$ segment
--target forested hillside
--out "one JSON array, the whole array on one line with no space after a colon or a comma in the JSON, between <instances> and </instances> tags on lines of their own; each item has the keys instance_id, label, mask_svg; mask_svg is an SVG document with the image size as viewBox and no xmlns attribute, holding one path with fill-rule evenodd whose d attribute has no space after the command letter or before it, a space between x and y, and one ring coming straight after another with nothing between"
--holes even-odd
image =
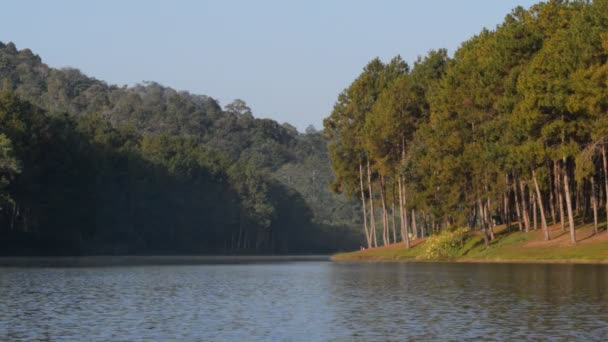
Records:
<instances>
[{"instance_id":1,"label":"forested hillside","mask_svg":"<svg viewBox=\"0 0 608 342\"><path fill-rule=\"evenodd\" d=\"M494 237L494 226L501 222L517 222L520 230L542 229L545 241L551 239L547 222L561 225L561 234L567 231L573 244L577 242L575 225L592 221L597 235L608 208L608 0L582 1L550 0L527 9L516 8L493 30L485 29L461 45L451 59L444 50L433 51L410 67L398 57L385 64L376 58L369 63L358 78L340 95L332 113L324 122L333 167L337 175L335 190L357 195L362 203L365 235L369 246L404 241L409 248L410 239L463 226L481 229L487 246Z\"/></svg>"},{"instance_id":2,"label":"forested hillside","mask_svg":"<svg viewBox=\"0 0 608 342\"><path fill-rule=\"evenodd\" d=\"M360 237L353 229L357 219L358 204L330 192L328 184L333 179L325 144L320 133L311 128L303 135L288 124L281 125L270 119L255 119L245 102L237 100L223 108L211 97L178 91L152 82L130 87L117 87L84 75L75 69L51 69L28 49L18 50L13 43L0 43L0 158L1 182L0 241L3 254L256 253L301 253L324 252L358 246Z\"/></svg>"},{"instance_id":3,"label":"forested hillside","mask_svg":"<svg viewBox=\"0 0 608 342\"><path fill-rule=\"evenodd\" d=\"M28 49L18 50L13 43L0 43L0 222L2 254L173 253L287 253L320 252L357 247L362 240L373 246L409 240L464 226L480 230L487 246L494 238L495 225L515 222L520 231L542 230L545 241L554 238L548 226L559 224L561 234L568 233L572 243L577 243L576 225L591 221L596 234L603 230L608 208L608 0L578 1L550 0L527 9L515 8L496 29L486 29L463 43L451 58L445 49L436 49L409 65L398 56L386 63L374 58L340 95L321 133L312 127L300 134L294 127L267 119L256 119L247 104L239 99L223 107L211 97L175 90L150 81L131 87L112 86L70 68L53 69Z\"/></svg>"}]
</instances>

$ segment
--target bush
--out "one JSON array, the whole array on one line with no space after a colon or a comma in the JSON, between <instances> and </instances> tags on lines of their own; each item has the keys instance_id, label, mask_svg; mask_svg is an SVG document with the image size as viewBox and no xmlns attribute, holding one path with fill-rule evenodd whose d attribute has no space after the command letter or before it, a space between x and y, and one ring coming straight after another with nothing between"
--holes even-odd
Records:
<instances>
[{"instance_id":1,"label":"bush","mask_svg":"<svg viewBox=\"0 0 608 342\"><path fill-rule=\"evenodd\" d=\"M437 235L434 235L428 238L423 245L423 251L419 258L428 259L441 259L457 257L459 255L459 251L462 247L468 235L468 228L461 228L451 231L444 231Z\"/></svg>"}]
</instances>

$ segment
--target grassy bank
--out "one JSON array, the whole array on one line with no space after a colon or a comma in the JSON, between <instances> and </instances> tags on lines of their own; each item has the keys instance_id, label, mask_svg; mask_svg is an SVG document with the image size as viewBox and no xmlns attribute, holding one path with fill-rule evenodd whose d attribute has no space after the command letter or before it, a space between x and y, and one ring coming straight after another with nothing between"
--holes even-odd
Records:
<instances>
[{"instance_id":1,"label":"grassy bank","mask_svg":"<svg viewBox=\"0 0 608 342\"><path fill-rule=\"evenodd\" d=\"M441 261L468 262L544 262L567 263L608 263L608 235L604 226L600 226L600 231L599 235L594 235L590 224L578 226L576 230L577 238L577 244L571 244L569 233L562 231L559 225L549 226L551 241L544 241L541 229L527 233L518 231L516 226L512 226L508 229L504 226L495 227L496 237L489 247L484 246L482 235L477 232L468 235L464 242L455 248L453 256L448 258L429 258L425 251L425 239L420 239L413 241L411 248L407 250L403 243L347 253L342 253L332 256L332 260L337 261Z\"/></svg>"}]
</instances>

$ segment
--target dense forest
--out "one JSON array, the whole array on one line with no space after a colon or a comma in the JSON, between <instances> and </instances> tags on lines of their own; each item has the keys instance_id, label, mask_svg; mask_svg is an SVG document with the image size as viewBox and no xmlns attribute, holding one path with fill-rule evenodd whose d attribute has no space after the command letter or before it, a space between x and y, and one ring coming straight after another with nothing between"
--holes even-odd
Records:
<instances>
[{"instance_id":1,"label":"dense forest","mask_svg":"<svg viewBox=\"0 0 608 342\"><path fill-rule=\"evenodd\" d=\"M397 56L386 64L375 58L339 97L331 114L323 123L336 180L332 183L334 190L358 197L362 207L362 218L367 246L375 246L402 241L409 247L410 240L436 232L466 226L482 231L486 246L494 237L494 227L499 223L512 223L523 232L541 228L546 241L552 238L547 227L549 223L561 224L561 230L568 233L573 244L577 241L575 226L581 221L593 222L596 235L608 212L608 0L582 1L550 0L533 6L529 9L516 8L493 30L486 29L462 44L452 58L442 49L430 52L410 66Z\"/></svg>"},{"instance_id":2,"label":"dense forest","mask_svg":"<svg viewBox=\"0 0 608 342\"><path fill-rule=\"evenodd\" d=\"M502 222L524 231L541 229L546 240L553 238L547 226L558 223L576 244L576 224L592 222L597 235L608 212L608 0L580 1L552 0L528 8L515 8L496 29L486 29L462 44L452 57L445 49L433 50L410 65L398 56L386 63L377 58L366 64L361 74L340 94L321 132L310 126L303 134L290 125L255 117L245 102L237 100L222 107L214 98L175 90L153 82L119 87L85 75L75 68L51 69L29 49L18 50L13 43L0 43L0 252L4 254L313 253L356 248L363 240L370 247L402 241L409 247L410 240L465 226L481 231L487 246L494 238L494 227Z\"/></svg>"},{"instance_id":3,"label":"dense forest","mask_svg":"<svg viewBox=\"0 0 608 342\"><path fill-rule=\"evenodd\" d=\"M73 68L51 69L28 49L18 50L13 43L0 43L0 254L41 254L64 255L100 254L143 254L318 253L358 247L362 235L352 227L359 226L359 202L331 192L328 185L333 177L325 141L312 126L302 135L294 127L267 119L255 119L244 101L236 100L222 108L214 98L179 91L150 82L130 87L113 86L87 76Z\"/></svg>"}]
</instances>

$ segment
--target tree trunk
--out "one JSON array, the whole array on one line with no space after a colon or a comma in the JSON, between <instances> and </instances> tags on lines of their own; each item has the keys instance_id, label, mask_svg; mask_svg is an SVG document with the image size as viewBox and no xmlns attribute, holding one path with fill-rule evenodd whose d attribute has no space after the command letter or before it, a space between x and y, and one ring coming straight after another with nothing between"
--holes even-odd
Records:
<instances>
[{"instance_id":1,"label":"tree trunk","mask_svg":"<svg viewBox=\"0 0 608 342\"><path fill-rule=\"evenodd\" d=\"M602 192L601 186L602 185L598 183L597 186L597 193L598 203L597 201L598 207L598 212L600 208L605 206L605 198L604 200L605 194L603 190ZM600 179L601 181L601 176Z\"/></svg>"},{"instance_id":2,"label":"tree trunk","mask_svg":"<svg viewBox=\"0 0 608 342\"><path fill-rule=\"evenodd\" d=\"M506 223L508 220L508 200L507 193L503 193L502 197L503 207L502 212L502 216L501 223L506 224ZM507 227L508 229L508 224Z\"/></svg>"},{"instance_id":3,"label":"tree trunk","mask_svg":"<svg viewBox=\"0 0 608 342\"><path fill-rule=\"evenodd\" d=\"M534 231L538 229L537 210L536 196L533 194L532 189L528 189L530 190L530 194L529 199L531 204L532 203L531 207L532 207L533 227Z\"/></svg>"},{"instance_id":4,"label":"tree trunk","mask_svg":"<svg viewBox=\"0 0 608 342\"><path fill-rule=\"evenodd\" d=\"M572 243L576 243L576 237L572 205L571 201L571 197L569 183L569 178L566 165L566 159L564 156L563 161L563 173L564 189L564 193L565 197L569 223L570 227L570 234Z\"/></svg>"},{"instance_id":5,"label":"tree trunk","mask_svg":"<svg viewBox=\"0 0 608 342\"><path fill-rule=\"evenodd\" d=\"M360 188L361 200L362 204L363 214L364 227L367 244L367 248L368 248L372 247L371 236L368 226L367 219L367 211L366 204L364 187L363 182L363 168L361 159L359 159L359 168Z\"/></svg>"},{"instance_id":6,"label":"tree trunk","mask_svg":"<svg viewBox=\"0 0 608 342\"><path fill-rule=\"evenodd\" d=\"M504 207L504 212L505 218L503 223L506 223L506 230L510 229L511 223L510 201L509 180L508 173L505 173L505 182L506 190L503 195Z\"/></svg>"},{"instance_id":7,"label":"tree trunk","mask_svg":"<svg viewBox=\"0 0 608 342\"><path fill-rule=\"evenodd\" d=\"M410 237L410 231L408 215L407 204L407 197L405 191L405 185L406 184L402 183L403 188L402 191L403 198L404 212L404 220L405 230L407 238L408 244L408 246L411 240Z\"/></svg>"},{"instance_id":8,"label":"tree trunk","mask_svg":"<svg viewBox=\"0 0 608 342\"><path fill-rule=\"evenodd\" d=\"M408 239L408 245L410 240L410 230L408 217L407 204L407 197L405 191L405 184L403 184L402 194L403 196L404 216L404 224L406 235Z\"/></svg>"},{"instance_id":9,"label":"tree trunk","mask_svg":"<svg viewBox=\"0 0 608 342\"><path fill-rule=\"evenodd\" d=\"M573 209L574 215L579 215L580 213L580 188L582 187L576 185L573 194L574 199L573 204Z\"/></svg>"},{"instance_id":10,"label":"tree trunk","mask_svg":"<svg viewBox=\"0 0 608 342\"><path fill-rule=\"evenodd\" d=\"M513 188L515 206L516 210L516 215L517 215L519 231L523 231L523 217L521 211L521 204L518 197L518 188L516 182L516 180L514 180L514 190Z\"/></svg>"},{"instance_id":11,"label":"tree trunk","mask_svg":"<svg viewBox=\"0 0 608 342\"><path fill-rule=\"evenodd\" d=\"M398 188L399 186L400 205L401 221L402 227L401 225L402 233L402 238L405 242L406 248L410 249L410 243L408 234L407 229L407 215L405 209L405 199L402 179L399 176L399 181Z\"/></svg>"},{"instance_id":12,"label":"tree trunk","mask_svg":"<svg viewBox=\"0 0 608 342\"><path fill-rule=\"evenodd\" d=\"M397 243L396 225L395 214L396 196L395 189L395 185L396 185L394 180L393 178L392 185L392 201L391 205L392 221L392 225L393 243Z\"/></svg>"},{"instance_id":13,"label":"tree trunk","mask_svg":"<svg viewBox=\"0 0 608 342\"><path fill-rule=\"evenodd\" d=\"M605 189L605 195L606 193L605 200L605 205L607 220L607 230L608 228L608 161L605 144L603 144L602 147L602 156L604 173Z\"/></svg>"},{"instance_id":14,"label":"tree trunk","mask_svg":"<svg viewBox=\"0 0 608 342\"><path fill-rule=\"evenodd\" d=\"M502 198L503 196L502 202L503 200L503 211L502 222L500 223L506 224L508 220L509 221L510 221L508 215L509 217L509 206L508 191L506 191L507 192L504 192ZM509 228L509 224L508 223L506 227L507 229ZM507 180L506 185L508 188L508 182Z\"/></svg>"},{"instance_id":15,"label":"tree trunk","mask_svg":"<svg viewBox=\"0 0 608 342\"><path fill-rule=\"evenodd\" d=\"M371 168L369 160L367 162L367 173L369 193L370 213L370 226L372 233L372 238L374 247L377 247L376 226L375 223L375 215L373 201L373 190L371 178Z\"/></svg>"},{"instance_id":16,"label":"tree trunk","mask_svg":"<svg viewBox=\"0 0 608 342\"><path fill-rule=\"evenodd\" d=\"M507 230L510 229L512 217L510 210L509 201L509 195L508 191L504 196L505 206L505 218L506 228Z\"/></svg>"},{"instance_id":17,"label":"tree trunk","mask_svg":"<svg viewBox=\"0 0 608 342\"><path fill-rule=\"evenodd\" d=\"M594 175L593 174L590 178L591 188L591 203L593 212L594 224L594 234L597 235L598 233L598 209L596 191Z\"/></svg>"},{"instance_id":18,"label":"tree trunk","mask_svg":"<svg viewBox=\"0 0 608 342\"><path fill-rule=\"evenodd\" d=\"M478 204L474 203L472 209L472 217L469 223L470 229L473 230L475 229L478 213L477 212L477 208L476 210L477 205Z\"/></svg>"},{"instance_id":19,"label":"tree trunk","mask_svg":"<svg viewBox=\"0 0 608 342\"><path fill-rule=\"evenodd\" d=\"M423 211L421 211L421 215L423 219L423 221L421 227L421 238L425 238L427 227L427 220L426 213Z\"/></svg>"},{"instance_id":20,"label":"tree trunk","mask_svg":"<svg viewBox=\"0 0 608 342\"><path fill-rule=\"evenodd\" d=\"M378 247L377 231L375 227L375 225L372 233L372 242L374 247Z\"/></svg>"},{"instance_id":21,"label":"tree trunk","mask_svg":"<svg viewBox=\"0 0 608 342\"><path fill-rule=\"evenodd\" d=\"M480 215L480 225L483 233L484 243L487 248L489 245L489 240L486 227L483 205L481 200L478 200L479 211Z\"/></svg>"},{"instance_id":22,"label":"tree trunk","mask_svg":"<svg viewBox=\"0 0 608 342\"><path fill-rule=\"evenodd\" d=\"M559 209L561 230L565 232L566 231L565 226L565 217L564 208L563 197L561 189L561 182L562 184L561 177L562 177L561 172L562 172L557 161L554 161L554 166L556 182L556 187L558 203Z\"/></svg>"},{"instance_id":23,"label":"tree trunk","mask_svg":"<svg viewBox=\"0 0 608 342\"><path fill-rule=\"evenodd\" d=\"M15 223L18 217L19 213L19 207L17 202L14 202L12 206L13 211L12 209L10 228L10 231L14 232L15 230Z\"/></svg>"},{"instance_id":24,"label":"tree trunk","mask_svg":"<svg viewBox=\"0 0 608 342\"><path fill-rule=\"evenodd\" d=\"M586 220L587 215L591 208L591 204L589 201L589 197L586 196L586 185L584 181L578 186L579 190L579 198L581 202L580 206L582 213L582 219L581 223L583 224L587 221Z\"/></svg>"},{"instance_id":25,"label":"tree trunk","mask_svg":"<svg viewBox=\"0 0 608 342\"><path fill-rule=\"evenodd\" d=\"M397 243L396 228L395 209L395 199L393 195L393 201L391 205L391 209L392 227L393 243Z\"/></svg>"},{"instance_id":26,"label":"tree trunk","mask_svg":"<svg viewBox=\"0 0 608 342\"><path fill-rule=\"evenodd\" d=\"M380 177L380 184L381 202L382 208L383 230L383 245L386 246L391 243L390 242L390 238L388 233L389 231L387 210L386 195L384 176L382 174Z\"/></svg>"},{"instance_id":27,"label":"tree trunk","mask_svg":"<svg viewBox=\"0 0 608 342\"><path fill-rule=\"evenodd\" d=\"M530 220L528 212L527 204L525 198L526 197L525 190L525 183L521 180L519 181L521 198L522 208L522 212L525 229L525 233L530 231Z\"/></svg>"},{"instance_id":28,"label":"tree trunk","mask_svg":"<svg viewBox=\"0 0 608 342\"><path fill-rule=\"evenodd\" d=\"M554 193L552 184L554 183L550 181L549 180L550 185L549 192L549 207L552 220L552 224L556 224L556 214L554 202L554 197L553 193Z\"/></svg>"},{"instance_id":29,"label":"tree trunk","mask_svg":"<svg viewBox=\"0 0 608 342\"><path fill-rule=\"evenodd\" d=\"M505 218L504 223L506 223L506 229L509 230L511 225L511 220L510 203L510 199L509 195L510 191L508 190L509 188L509 180L508 173L505 173L505 181L506 189L507 189L503 195L504 199L504 212Z\"/></svg>"},{"instance_id":30,"label":"tree trunk","mask_svg":"<svg viewBox=\"0 0 608 342\"><path fill-rule=\"evenodd\" d=\"M484 216L485 216L489 232L490 239L492 242L495 238L493 229L494 225L494 221L490 212L490 207L491 207L490 203L490 199L488 196L484 210Z\"/></svg>"},{"instance_id":31,"label":"tree trunk","mask_svg":"<svg viewBox=\"0 0 608 342\"><path fill-rule=\"evenodd\" d=\"M417 239L418 237L418 232L416 218L415 211L413 208L411 212L412 220L412 228L414 236L414 239Z\"/></svg>"},{"instance_id":32,"label":"tree trunk","mask_svg":"<svg viewBox=\"0 0 608 342\"><path fill-rule=\"evenodd\" d=\"M545 240L548 241L550 238L547 225L546 218L544 212L544 208L541 194L536 175L534 169L532 172L533 181L536 192L536 195L538 203L539 211L540 209L541 222Z\"/></svg>"},{"instance_id":33,"label":"tree trunk","mask_svg":"<svg viewBox=\"0 0 608 342\"><path fill-rule=\"evenodd\" d=\"M402 237L402 241L405 241L405 232L404 217L403 212L404 208L403 207L402 188L401 183L402 185L401 176L399 176L398 179L398 186L399 206L400 226L400 232Z\"/></svg>"}]
</instances>

